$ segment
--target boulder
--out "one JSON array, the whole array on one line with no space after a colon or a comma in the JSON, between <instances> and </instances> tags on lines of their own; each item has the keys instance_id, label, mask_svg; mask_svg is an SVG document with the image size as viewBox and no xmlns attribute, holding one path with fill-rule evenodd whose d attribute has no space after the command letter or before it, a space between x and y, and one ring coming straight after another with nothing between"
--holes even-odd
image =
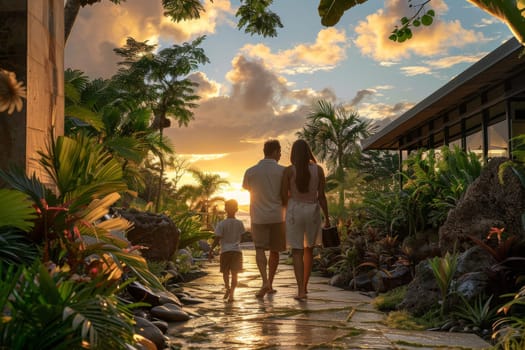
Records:
<instances>
[{"instance_id":1,"label":"boulder","mask_svg":"<svg viewBox=\"0 0 525 350\"><path fill-rule=\"evenodd\" d=\"M519 180L509 168L505 170L503 178L504 184L500 183L498 176L499 166L508 159L505 158L493 158L482 171L481 175L469 186L464 195L459 201L456 207L449 212L447 219L439 230L439 244L442 253L455 251L453 249L463 250L475 244L467 236L472 235L480 239L485 238L489 232L491 227L504 227L506 232L514 234L522 238L525 234L520 216L525 210L525 191Z\"/></svg>"},{"instance_id":2,"label":"boulder","mask_svg":"<svg viewBox=\"0 0 525 350\"><path fill-rule=\"evenodd\" d=\"M419 263L416 267L416 271L414 279L408 284L407 291L403 300L398 306L398 309L404 309L408 310L413 314L417 316L422 315L436 305L441 298L441 294L428 260L426 260Z\"/></svg>"},{"instance_id":3,"label":"boulder","mask_svg":"<svg viewBox=\"0 0 525 350\"><path fill-rule=\"evenodd\" d=\"M147 212L143 212L133 209L120 209L115 212L132 223L133 227L127 234L128 240L134 245L141 245L147 248L142 250L142 255L149 260L158 261L166 261L171 259L176 250L180 236L180 232L173 221L167 216L163 214L156 214Z\"/></svg>"},{"instance_id":4,"label":"boulder","mask_svg":"<svg viewBox=\"0 0 525 350\"><path fill-rule=\"evenodd\" d=\"M135 301L144 302L154 306L170 303L182 306L182 303L176 295L169 291L153 291L148 287L141 284L140 282L134 281L128 285L127 289L128 293L132 296Z\"/></svg>"},{"instance_id":5,"label":"boulder","mask_svg":"<svg viewBox=\"0 0 525 350\"><path fill-rule=\"evenodd\" d=\"M167 322L178 322L185 321L189 320L190 316L177 305L169 303L157 306L156 306L151 309L151 316Z\"/></svg>"},{"instance_id":6,"label":"boulder","mask_svg":"<svg viewBox=\"0 0 525 350\"><path fill-rule=\"evenodd\" d=\"M148 339L154 343L157 349L163 349L166 345L163 333L157 326L148 320L144 318L139 317L135 317L135 333L140 335Z\"/></svg>"}]
</instances>

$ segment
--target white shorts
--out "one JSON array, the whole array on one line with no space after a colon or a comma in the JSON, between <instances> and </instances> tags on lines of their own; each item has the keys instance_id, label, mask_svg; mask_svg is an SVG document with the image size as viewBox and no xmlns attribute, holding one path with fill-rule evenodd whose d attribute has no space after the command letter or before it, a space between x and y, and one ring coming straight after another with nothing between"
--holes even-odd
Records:
<instances>
[{"instance_id":1,"label":"white shorts","mask_svg":"<svg viewBox=\"0 0 525 350\"><path fill-rule=\"evenodd\" d=\"M321 222L320 207L318 203L310 203L298 202L290 198L286 212L286 236L288 248L297 249L304 249L306 246L310 248L322 244L321 233Z\"/></svg>"}]
</instances>

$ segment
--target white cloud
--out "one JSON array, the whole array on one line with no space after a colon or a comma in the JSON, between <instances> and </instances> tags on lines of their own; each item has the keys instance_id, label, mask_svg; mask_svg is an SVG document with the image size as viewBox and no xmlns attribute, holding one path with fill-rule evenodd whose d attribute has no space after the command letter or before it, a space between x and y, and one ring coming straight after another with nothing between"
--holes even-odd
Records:
<instances>
[{"instance_id":1,"label":"white cloud","mask_svg":"<svg viewBox=\"0 0 525 350\"><path fill-rule=\"evenodd\" d=\"M310 74L322 70L332 70L346 58L346 50L348 43L345 32L334 28L328 28L320 31L314 44L300 44L290 49L272 52L271 48L263 44L250 44L246 45L241 49L241 53L248 57L260 59L277 72L290 75L297 74Z\"/></svg>"},{"instance_id":2,"label":"white cloud","mask_svg":"<svg viewBox=\"0 0 525 350\"><path fill-rule=\"evenodd\" d=\"M449 9L443 0L432 0L432 7L437 14L433 24L427 27L422 26L417 28L413 28L413 38L402 43L398 43L388 39L391 32L398 23L400 18L411 15L406 0L386 0L384 8L380 9L375 13L367 16L365 20L359 22L355 30L357 34L355 44L365 56L369 56L383 65L413 56L432 56L446 53L450 48L459 47L478 42L485 39L482 33L464 29L458 20L446 22L438 16Z\"/></svg>"}]
</instances>

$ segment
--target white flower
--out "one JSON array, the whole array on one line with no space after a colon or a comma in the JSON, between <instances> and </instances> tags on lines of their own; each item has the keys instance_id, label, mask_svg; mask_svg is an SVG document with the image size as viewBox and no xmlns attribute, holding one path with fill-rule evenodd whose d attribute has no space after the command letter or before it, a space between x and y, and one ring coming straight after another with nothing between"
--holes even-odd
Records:
<instances>
[{"instance_id":1,"label":"white flower","mask_svg":"<svg viewBox=\"0 0 525 350\"><path fill-rule=\"evenodd\" d=\"M22 98L26 98L26 90L22 82L18 82L14 73L1 69L0 70L0 112L7 111L8 114L12 114L15 109L19 112L22 110L23 104Z\"/></svg>"}]
</instances>

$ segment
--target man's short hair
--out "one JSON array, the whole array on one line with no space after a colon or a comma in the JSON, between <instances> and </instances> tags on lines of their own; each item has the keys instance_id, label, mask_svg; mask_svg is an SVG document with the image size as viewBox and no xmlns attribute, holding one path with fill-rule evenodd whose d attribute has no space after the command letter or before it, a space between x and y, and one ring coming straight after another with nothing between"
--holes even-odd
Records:
<instances>
[{"instance_id":1,"label":"man's short hair","mask_svg":"<svg viewBox=\"0 0 525 350\"><path fill-rule=\"evenodd\" d=\"M281 148L280 144L278 140L269 140L264 143L263 151L265 157L271 156L275 151L279 151Z\"/></svg>"}]
</instances>

